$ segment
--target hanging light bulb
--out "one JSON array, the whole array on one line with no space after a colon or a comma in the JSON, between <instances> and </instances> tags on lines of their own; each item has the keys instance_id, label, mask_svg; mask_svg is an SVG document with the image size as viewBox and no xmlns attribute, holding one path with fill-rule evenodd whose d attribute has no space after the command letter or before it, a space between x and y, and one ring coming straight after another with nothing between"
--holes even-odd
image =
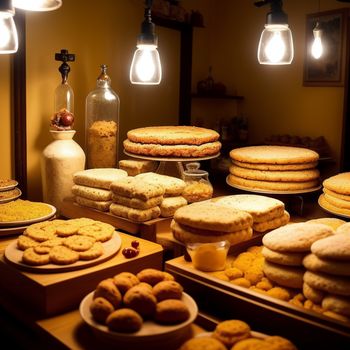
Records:
<instances>
[{"instance_id":1,"label":"hanging light bulb","mask_svg":"<svg viewBox=\"0 0 350 350\"><path fill-rule=\"evenodd\" d=\"M134 54L130 70L130 80L132 84L152 85L156 85L160 83L162 74L161 64L159 54L157 48L157 36L155 33L155 26L152 22L151 17L151 0L146 1L145 18L141 26L141 33L138 37L137 44L137 48Z\"/></svg>"},{"instance_id":2,"label":"hanging light bulb","mask_svg":"<svg viewBox=\"0 0 350 350\"><path fill-rule=\"evenodd\" d=\"M13 18L15 12L11 4L11 0L0 0L0 54L4 54L15 53L18 49L18 39L16 27Z\"/></svg>"},{"instance_id":3,"label":"hanging light bulb","mask_svg":"<svg viewBox=\"0 0 350 350\"><path fill-rule=\"evenodd\" d=\"M314 40L311 48L311 52L312 56L316 59L318 59L322 56L323 52L322 35L322 31L320 27L319 22L317 22L315 28L314 27L313 32Z\"/></svg>"},{"instance_id":4,"label":"hanging light bulb","mask_svg":"<svg viewBox=\"0 0 350 350\"><path fill-rule=\"evenodd\" d=\"M58 9L62 4L62 0L13 0L13 6L24 10L33 11L50 11Z\"/></svg>"},{"instance_id":5,"label":"hanging light bulb","mask_svg":"<svg viewBox=\"0 0 350 350\"><path fill-rule=\"evenodd\" d=\"M293 61L294 53L292 34L287 22L288 22L288 17L282 10L282 0L263 0L254 4L259 7L267 4L271 4L271 10L267 15L267 22L260 38L257 56L260 64L275 65L282 65L289 64Z\"/></svg>"}]
</instances>

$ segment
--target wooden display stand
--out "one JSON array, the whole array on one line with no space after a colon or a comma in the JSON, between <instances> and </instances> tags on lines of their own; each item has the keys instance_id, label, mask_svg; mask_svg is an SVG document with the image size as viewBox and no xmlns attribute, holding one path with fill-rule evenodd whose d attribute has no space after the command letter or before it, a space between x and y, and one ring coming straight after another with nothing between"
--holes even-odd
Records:
<instances>
[{"instance_id":1,"label":"wooden display stand","mask_svg":"<svg viewBox=\"0 0 350 350\"><path fill-rule=\"evenodd\" d=\"M18 303L24 303L27 308L31 308L33 313L39 315L50 315L69 310L78 306L83 297L93 290L100 281L123 271L128 271L136 273L142 269L147 267L151 268L162 269L163 248L160 245L143 239L138 239L140 246L140 252L137 257L130 259L126 259L121 252L123 248L131 246L131 241L135 239L133 236L118 232L122 240L120 251L110 259L98 265L74 271L55 273L37 273L22 271L16 266L7 262L4 256L4 249L12 240L4 241L0 245L0 287L3 292L6 292L18 300Z\"/></svg>"},{"instance_id":2,"label":"wooden display stand","mask_svg":"<svg viewBox=\"0 0 350 350\"><path fill-rule=\"evenodd\" d=\"M145 239L156 242L157 233L170 232L170 223L172 218L159 218L140 223L134 222L124 218L115 216L107 212L103 212L90 208L81 206L74 202L73 198L66 198L63 202L61 209L61 215L68 218L74 218L85 217L105 222L110 224L119 229L128 233L133 234Z\"/></svg>"}]
</instances>

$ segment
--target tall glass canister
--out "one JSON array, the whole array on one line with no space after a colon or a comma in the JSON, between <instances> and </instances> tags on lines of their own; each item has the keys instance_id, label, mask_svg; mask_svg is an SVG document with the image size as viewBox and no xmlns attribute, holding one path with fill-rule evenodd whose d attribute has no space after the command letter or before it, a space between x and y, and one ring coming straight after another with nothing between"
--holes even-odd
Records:
<instances>
[{"instance_id":1,"label":"tall glass canister","mask_svg":"<svg viewBox=\"0 0 350 350\"><path fill-rule=\"evenodd\" d=\"M107 65L101 65L101 72L97 79L96 89L90 92L86 99L85 121L86 135L86 142L87 164L87 168L113 168L117 167L118 161L119 119L119 113L120 101L118 96L111 87L111 80L107 73Z\"/></svg>"}]
</instances>

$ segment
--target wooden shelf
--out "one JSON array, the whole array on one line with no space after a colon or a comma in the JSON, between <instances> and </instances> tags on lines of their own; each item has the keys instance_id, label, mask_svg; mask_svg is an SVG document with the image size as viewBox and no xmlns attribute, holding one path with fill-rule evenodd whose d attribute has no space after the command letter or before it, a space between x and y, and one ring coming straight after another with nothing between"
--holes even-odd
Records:
<instances>
[{"instance_id":1,"label":"wooden shelf","mask_svg":"<svg viewBox=\"0 0 350 350\"><path fill-rule=\"evenodd\" d=\"M205 95L194 93L192 93L191 96L193 98L211 99L221 99L238 100L243 100L244 98L243 96L235 95Z\"/></svg>"}]
</instances>

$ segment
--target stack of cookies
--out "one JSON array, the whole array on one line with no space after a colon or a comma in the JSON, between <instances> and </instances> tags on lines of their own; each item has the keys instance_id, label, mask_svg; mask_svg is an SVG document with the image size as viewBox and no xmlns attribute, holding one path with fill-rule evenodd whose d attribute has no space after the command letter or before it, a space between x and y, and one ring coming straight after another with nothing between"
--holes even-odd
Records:
<instances>
[{"instance_id":1,"label":"stack of cookies","mask_svg":"<svg viewBox=\"0 0 350 350\"><path fill-rule=\"evenodd\" d=\"M268 230L275 229L288 223L290 218L289 214L285 209L284 203L279 200L265 196L248 194L244 194L240 195L234 195L221 197L212 199L212 201L218 205L230 207L237 210L242 210L247 212L253 217L253 230L257 232L265 232Z\"/></svg>"},{"instance_id":2,"label":"stack of cookies","mask_svg":"<svg viewBox=\"0 0 350 350\"><path fill-rule=\"evenodd\" d=\"M173 216L176 210L181 207L187 204L187 200L181 195L185 189L186 183L181 179L170 176L150 172L137 175L135 178L146 182L150 184L159 185L164 188L164 197L160 205L161 215L163 217L169 217Z\"/></svg>"},{"instance_id":3,"label":"stack of cookies","mask_svg":"<svg viewBox=\"0 0 350 350\"><path fill-rule=\"evenodd\" d=\"M110 186L112 182L127 177L126 171L120 169L108 168L102 168L98 169L90 169L78 172L74 174L73 179L74 184L72 188L72 192L75 197L75 200L78 204L96 209L100 211L108 211L109 207L112 202L112 193L110 190Z\"/></svg>"},{"instance_id":4,"label":"stack of cookies","mask_svg":"<svg viewBox=\"0 0 350 350\"><path fill-rule=\"evenodd\" d=\"M220 135L216 131L209 129L192 126L153 126L130 130L127 134L127 138L123 143L125 150L130 153L134 154L157 157L176 157L187 158L211 156L217 154L220 150L221 144L218 140Z\"/></svg>"},{"instance_id":5,"label":"stack of cookies","mask_svg":"<svg viewBox=\"0 0 350 350\"><path fill-rule=\"evenodd\" d=\"M328 312L340 314L346 317L348 322L350 321L350 235L341 233L319 240L311 245L311 254L307 255L303 260L303 264L307 270L304 276L304 295L313 302L321 305Z\"/></svg>"},{"instance_id":6,"label":"stack of cookies","mask_svg":"<svg viewBox=\"0 0 350 350\"><path fill-rule=\"evenodd\" d=\"M246 240L252 238L252 228L253 220L251 215L246 212L223 206L219 206L214 203L208 202L198 202L182 207L175 212L174 217L171 223L171 228L175 239L184 243L202 243L215 242L227 240L232 245Z\"/></svg>"},{"instance_id":7,"label":"stack of cookies","mask_svg":"<svg viewBox=\"0 0 350 350\"><path fill-rule=\"evenodd\" d=\"M286 192L291 191L300 191L310 189L319 185L319 172L316 168L319 157L317 153L311 150L304 148L281 146L252 146L234 149L229 153L233 164L229 169L230 173L227 179L228 183L232 185L255 190L278 191Z\"/></svg>"},{"instance_id":8,"label":"stack of cookies","mask_svg":"<svg viewBox=\"0 0 350 350\"><path fill-rule=\"evenodd\" d=\"M323 183L323 193L319 198L319 204L324 208L329 211L333 213L350 216L350 172L346 172L338 174L327 179Z\"/></svg>"},{"instance_id":9,"label":"stack of cookies","mask_svg":"<svg viewBox=\"0 0 350 350\"><path fill-rule=\"evenodd\" d=\"M263 270L265 274L269 279L282 286L293 288L303 288L303 277L305 270L303 266L303 260L306 255L310 253L311 245L318 240L333 235L334 231L328 226L322 224L308 223L294 223L276 229L268 233L264 236L262 241L264 246L262 253L265 259Z\"/></svg>"},{"instance_id":10,"label":"stack of cookies","mask_svg":"<svg viewBox=\"0 0 350 350\"><path fill-rule=\"evenodd\" d=\"M160 210L159 206L162 202L164 193L164 188L159 185L149 183L141 179L137 179L136 177L126 177L126 178L113 182L110 186L112 193L112 198L113 202L110 206L110 212L115 215L137 222L142 222L157 218L160 214Z\"/></svg>"}]
</instances>

